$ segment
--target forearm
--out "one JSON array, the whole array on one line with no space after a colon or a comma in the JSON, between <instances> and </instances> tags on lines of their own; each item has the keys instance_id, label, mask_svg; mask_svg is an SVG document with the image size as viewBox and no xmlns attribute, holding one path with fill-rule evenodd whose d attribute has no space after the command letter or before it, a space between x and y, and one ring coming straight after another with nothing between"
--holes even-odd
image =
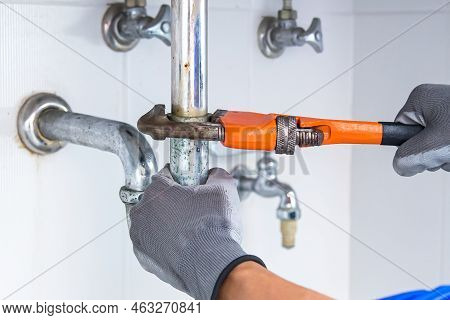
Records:
<instances>
[{"instance_id":1,"label":"forearm","mask_svg":"<svg viewBox=\"0 0 450 320\"><path fill-rule=\"evenodd\" d=\"M245 262L236 267L228 276L221 288L219 295L219 299L226 300L324 300L330 298L314 291L297 285L285 280L269 271L255 262Z\"/></svg>"}]
</instances>

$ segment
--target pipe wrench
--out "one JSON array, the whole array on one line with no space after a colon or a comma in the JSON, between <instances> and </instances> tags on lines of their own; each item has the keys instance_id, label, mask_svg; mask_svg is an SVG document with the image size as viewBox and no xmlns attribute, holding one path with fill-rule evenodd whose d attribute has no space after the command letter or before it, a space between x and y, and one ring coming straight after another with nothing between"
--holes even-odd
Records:
<instances>
[{"instance_id":1,"label":"pipe wrench","mask_svg":"<svg viewBox=\"0 0 450 320\"><path fill-rule=\"evenodd\" d=\"M308 147L338 144L365 144L398 146L421 131L423 127L419 125L407 125L390 122L369 122L345 120L336 120L320 119L279 114L264 114L248 112L219 110L202 118L184 118L176 117L170 114L165 114L165 105L157 105L138 121L138 128L142 133L150 135L154 140L164 140L168 138L183 138L195 140L220 141L224 146L236 149L274 151L278 154L293 155L296 147Z\"/></svg>"}]
</instances>

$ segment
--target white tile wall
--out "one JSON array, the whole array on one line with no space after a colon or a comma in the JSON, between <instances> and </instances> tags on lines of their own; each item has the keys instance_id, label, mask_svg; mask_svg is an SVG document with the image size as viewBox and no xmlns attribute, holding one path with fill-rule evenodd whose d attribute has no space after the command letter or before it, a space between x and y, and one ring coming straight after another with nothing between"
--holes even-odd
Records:
<instances>
[{"instance_id":1,"label":"white tile wall","mask_svg":"<svg viewBox=\"0 0 450 320\"><path fill-rule=\"evenodd\" d=\"M428 1L420 0L379 0L375 1L365 0L354 0L354 8L356 13L366 13L370 14L377 13L389 14L394 12L399 13L423 12L428 13L437 9L442 6L445 6L444 11L448 11L449 9L446 1L442 0L426 0Z\"/></svg>"},{"instance_id":2,"label":"white tile wall","mask_svg":"<svg viewBox=\"0 0 450 320\"><path fill-rule=\"evenodd\" d=\"M69 101L75 111L125 121L132 124L156 102L170 104L170 49L157 41L144 41L130 54L124 55L111 52L103 43L99 31L99 23L107 1L82 1L43 1L7 1L10 7L0 6L1 26L0 30L1 92L0 106L1 136L1 211L4 216L0 231L3 259L9 263L2 264L0 294L6 295L68 254L122 217L124 209L116 195L123 179L119 162L114 156L72 145L52 156L38 157L30 155L17 141L14 123L17 110L24 98L36 91L56 92ZM301 1L300 16L304 25L315 15L323 17L327 51L322 55L317 55L309 48L288 51L282 59L273 61L263 58L256 46L255 32L261 16L276 13L279 4L271 1L217 1L210 1L210 109L227 107L265 112L281 111L304 97L352 62L353 46L351 36L346 42L341 40L341 34L352 34L351 0L338 6L332 1ZM253 197L243 204L246 235L245 247L265 258L271 269L293 280L341 298L348 297L348 237L305 208L297 249L287 251L280 248L279 227L274 213L278 201ZM134 258L124 224L116 228L60 264L16 294L15 298L180 298L184 296L143 271ZM309 177L299 173L299 165L295 165L295 175L285 171L280 178L292 184L304 201L327 215L345 228L349 227L349 189L350 149L344 147L303 153L310 170ZM291 112L348 117L351 112L351 76L347 75ZM217 163L229 168L242 161L253 167L259 155L251 154L244 159L218 159ZM168 160L168 151L164 144L151 142L157 150L161 165ZM160 4L167 1L153 1L148 11L155 12Z\"/></svg>"},{"instance_id":3,"label":"white tile wall","mask_svg":"<svg viewBox=\"0 0 450 320\"><path fill-rule=\"evenodd\" d=\"M65 98L75 111L104 117L117 118L123 99L124 90L118 82L98 67L102 68L115 77L122 78L122 58L115 56L105 48L98 32L98 22L103 12L103 6L62 6L37 4L33 3L0 6L1 31L0 70L2 127L7 127L1 133L0 165L1 205L2 222L0 226L2 245L2 260L0 293L3 297L47 269L91 239L124 216L124 209L116 194L123 181L121 164L114 156L75 146L69 146L55 155L43 157L33 156L20 145L14 128L17 110L24 98L37 91L55 92ZM16 294L14 298L93 298L98 297L122 298L123 259L126 234L121 226L83 250L69 258Z\"/></svg>"},{"instance_id":4,"label":"white tile wall","mask_svg":"<svg viewBox=\"0 0 450 320\"><path fill-rule=\"evenodd\" d=\"M360 239L381 253L386 259L381 257L354 240L351 244L351 297L374 298L410 289L424 288L450 282L448 240L450 211L448 205L448 175L442 173L426 174L411 178L402 178L396 175L390 167L395 148L381 148L355 147L353 152L352 191L352 233ZM354 97L353 116L359 119L392 121L414 87L421 83L448 83L450 79L448 54L450 47L448 34L450 17L447 10L431 16L356 67L354 71ZM422 19L440 5L443 1L401 1L383 2L355 1L356 9L363 8L364 12L355 14L355 60L359 60ZM400 267L394 266L388 259ZM400 269L408 271L410 275Z\"/></svg>"},{"instance_id":5,"label":"white tile wall","mask_svg":"<svg viewBox=\"0 0 450 320\"><path fill-rule=\"evenodd\" d=\"M0 237L2 260L0 271L0 295L5 296L56 263L123 217L124 211L116 193L124 181L120 162L111 155L76 146L69 146L55 155L44 157L33 156L21 147L15 133L15 117L21 102L31 93L44 90L59 93L78 112L135 123L154 103L170 104L170 49L157 41L142 41L134 51L125 55L112 52L104 45L98 28L107 0L26 0L5 2L11 7L0 5L0 147ZM408 267L425 281L437 282L449 263L438 257L445 251L442 228L443 210L450 206L438 192L447 181L440 175L426 175L414 181L404 181L394 176L389 166L392 150L340 147L304 150L302 156L308 167L308 173L302 171L298 160L279 158L283 170L280 179L293 185L302 201L313 209L304 206L297 248L287 251L280 247L279 226L275 216L277 200L253 196L242 204L245 238L244 245L248 251L260 255L272 270L291 280L339 298L358 297L371 297L412 286L411 280L363 248L356 245L344 231L352 231L394 260ZM385 1L374 8L372 2L349 1L296 1L302 26L307 25L315 15L322 17L325 39L325 53L318 55L310 48L290 49L279 60L267 60L257 50L255 33L261 17L276 12L280 1L258 0L210 0L210 109L225 108L266 112L284 112L320 117L339 118L390 119L414 84L421 81L446 81L448 76L448 64L442 67L447 51L433 50L433 62L424 61L430 47L448 49L440 37L430 37L430 30L446 30L448 16L438 15L394 45L358 67L355 80L352 71L339 75L357 60L412 23L425 11L441 3L415 1L414 13L393 15L372 14L374 10L387 11L405 7L405 2L395 1L391 8ZM186 297L141 269L133 255L125 224L121 224L67 259L17 293L13 298L121 298L138 299ZM229 169L241 162L253 167L260 154L250 153L212 161ZM417 200L407 205L399 203L393 195L392 188L403 189L400 194L426 194L436 205L430 207ZM157 152L161 167L168 159L167 144L150 141ZM406 246L419 232L426 241L413 240L414 253L402 253ZM149 10L153 14L160 4L170 1L152 1ZM388 208L375 200L389 201ZM441 263L442 269L437 272L434 263ZM390 244L401 235L405 240ZM396 213L405 207L408 215ZM354 19L353 4L359 13ZM303 102L289 110L298 100ZM370 271L372 280L364 276Z\"/></svg>"}]
</instances>

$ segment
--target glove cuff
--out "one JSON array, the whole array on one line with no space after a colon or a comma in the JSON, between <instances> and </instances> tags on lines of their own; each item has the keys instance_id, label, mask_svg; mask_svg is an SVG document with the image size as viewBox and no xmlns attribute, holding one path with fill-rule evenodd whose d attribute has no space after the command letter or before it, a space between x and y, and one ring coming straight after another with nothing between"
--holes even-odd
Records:
<instances>
[{"instance_id":1,"label":"glove cuff","mask_svg":"<svg viewBox=\"0 0 450 320\"><path fill-rule=\"evenodd\" d=\"M221 286L228 275L237 265L246 261L255 261L265 267L264 263L258 258L246 254L238 242L225 233L214 233L204 233L200 236L201 240L193 241L192 246L187 250L181 273L185 282L187 293L196 299L205 300L212 299L216 299Z\"/></svg>"},{"instance_id":2,"label":"glove cuff","mask_svg":"<svg viewBox=\"0 0 450 320\"><path fill-rule=\"evenodd\" d=\"M218 298L219 292L222 285L228 276L233 270L236 267L242 263L251 261L259 264L265 268L267 268L265 264L259 257L251 255L244 255L234 260L222 271L217 280L215 285L211 296L211 300L217 300Z\"/></svg>"}]
</instances>

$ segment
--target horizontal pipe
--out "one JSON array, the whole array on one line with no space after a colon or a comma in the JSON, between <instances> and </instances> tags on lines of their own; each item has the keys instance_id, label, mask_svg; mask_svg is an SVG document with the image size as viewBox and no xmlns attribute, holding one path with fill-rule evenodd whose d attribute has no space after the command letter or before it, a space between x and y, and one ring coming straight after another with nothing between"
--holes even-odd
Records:
<instances>
[{"instance_id":1,"label":"horizontal pipe","mask_svg":"<svg viewBox=\"0 0 450 320\"><path fill-rule=\"evenodd\" d=\"M50 109L41 114L38 121L39 130L47 140L63 141L96 149L113 153L119 157L122 163L125 174L125 187L132 191L143 192L151 181L151 177L157 170L157 163L152 149L142 134L138 132L135 128L125 123L94 117L92 116Z\"/></svg>"}]
</instances>

